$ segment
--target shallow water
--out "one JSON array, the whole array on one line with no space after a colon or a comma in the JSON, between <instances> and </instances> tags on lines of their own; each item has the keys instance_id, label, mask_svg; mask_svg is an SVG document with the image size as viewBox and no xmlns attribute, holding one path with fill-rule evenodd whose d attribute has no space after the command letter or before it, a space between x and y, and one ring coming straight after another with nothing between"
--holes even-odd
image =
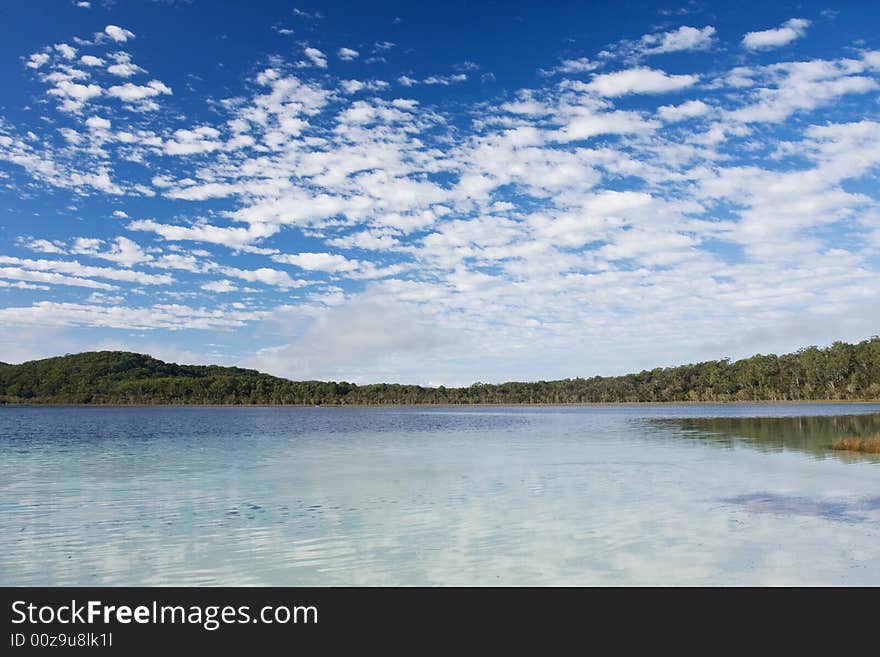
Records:
<instances>
[{"instance_id":1,"label":"shallow water","mask_svg":"<svg viewBox=\"0 0 880 657\"><path fill-rule=\"evenodd\" d=\"M73 408L0 407L0 585L351 585L880 584L880 459L828 450L838 435L870 435L880 429L880 404L681 406L358 408Z\"/></svg>"}]
</instances>

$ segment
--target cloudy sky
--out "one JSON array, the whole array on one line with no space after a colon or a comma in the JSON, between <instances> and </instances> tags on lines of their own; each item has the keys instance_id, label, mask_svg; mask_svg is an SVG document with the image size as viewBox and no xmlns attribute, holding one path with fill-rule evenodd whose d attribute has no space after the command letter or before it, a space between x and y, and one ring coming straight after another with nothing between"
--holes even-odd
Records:
<instances>
[{"instance_id":1,"label":"cloudy sky","mask_svg":"<svg viewBox=\"0 0 880 657\"><path fill-rule=\"evenodd\" d=\"M612 374L705 359L784 351L875 335L880 321L880 2L763 2L745 11L732 2L596 2L291 3L281 2L6 0L0 59L0 360L9 362L92 349L128 349L179 362L238 364L293 378L457 384Z\"/></svg>"}]
</instances>

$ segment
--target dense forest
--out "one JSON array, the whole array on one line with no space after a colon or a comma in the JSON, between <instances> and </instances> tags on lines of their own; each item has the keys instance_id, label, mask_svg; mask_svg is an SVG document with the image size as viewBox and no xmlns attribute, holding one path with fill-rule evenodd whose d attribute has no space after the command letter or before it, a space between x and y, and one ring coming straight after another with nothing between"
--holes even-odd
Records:
<instances>
[{"instance_id":1,"label":"dense forest","mask_svg":"<svg viewBox=\"0 0 880 657\"><path fill-rule=\"evenodd\" d=\"M16 365L0 363L0 403L147 404L465 404L684 402L816 400L880 400L880 336L854 344L837 342L826 348L808 347L790 355L758 355L732 362L728 359L650 370L624 376L581 378L538 382L476 383L468 387L454 388L393 384L357 385L345 382L292 381L241 368L185 365L164 362L143 354L109 351L83 353L27 362Z\"/></svg>"}]
</instances>

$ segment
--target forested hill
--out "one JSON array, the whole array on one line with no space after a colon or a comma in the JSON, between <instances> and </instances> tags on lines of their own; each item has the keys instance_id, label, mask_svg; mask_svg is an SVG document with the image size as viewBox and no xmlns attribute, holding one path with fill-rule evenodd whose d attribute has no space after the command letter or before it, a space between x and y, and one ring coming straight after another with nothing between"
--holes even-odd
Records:
<instances>
[{"instance_id":1,"label":"forested hill","mask_svg":"<svg viewBox=\"0 0 880 657\"><path fill-rule=\"evenodd\" d=\"M494 384L477 383L463 388L428 387L394 384L357 385L344 382L292 381L246 369L214 366L176 365L136 353L107 351L76 354L13 365L0 363L0 403L152 404L472 404L644 402L690 401L875 400L880 399L880 336L855 344L837 342L826 348L810 347L789 355L758 355L733 362L727 359L653 370L621 376Z\"/></svg>"}]
</instances>

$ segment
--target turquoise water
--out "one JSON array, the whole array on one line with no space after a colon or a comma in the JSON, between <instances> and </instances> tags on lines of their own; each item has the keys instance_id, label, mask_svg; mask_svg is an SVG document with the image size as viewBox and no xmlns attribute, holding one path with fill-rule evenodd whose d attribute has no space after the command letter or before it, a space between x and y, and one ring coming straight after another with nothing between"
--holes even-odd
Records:
<instances>
[{"instance_id":1,"label":"turquoise water","mask_svg":"<svg viewBox=\"0 0 880 657\"><path fill-rule=\"evenodd\" d=\"M880 584L880 459L829 451L834 436L880 432L880 404L781 405L410 408L90 408L0 407L0 585L357 585Z\"/></svg>"}]
</instances>

